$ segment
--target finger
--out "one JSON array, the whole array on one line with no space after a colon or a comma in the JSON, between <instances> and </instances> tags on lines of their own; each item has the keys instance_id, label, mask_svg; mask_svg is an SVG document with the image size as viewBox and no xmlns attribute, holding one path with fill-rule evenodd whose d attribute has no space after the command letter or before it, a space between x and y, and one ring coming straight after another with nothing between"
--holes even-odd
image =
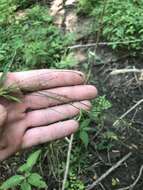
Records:
<instances>
[{"instance_id":1,"label":"finger","mask_svg":"<svg viewBox=\"0 0 143 190\"><path fill-rule=\"evenodd\" d=\"M3 107L0 103L0 149L4 147L4 145L1 140L4 128L4 125L7 119L7 111L4 106Z\"/></svg>"},{"instance_id":2,"label":"finger","mask_svg":"<svg viewBox=\"0 0 143 190\"><path fill-rule=\"evenodd\" d=\"M5 107L0 104L0 129L2 127L5 122L7 118L7 112L5 108Z\"/></svg>"},{"instance_id":3,"label":"finger","mask_svg":"<svg viewBox=\"0 0 143 190\"><path fill-rule=\"evenodd\" d=\"M40 91L36 93L32 93L28 95L25 96L25 103L28 108L33 109L37 109L44 108L56 105L67 103L75 101L79 101L91 99L95 98L97 94L97 91L95 87L90 85L77 85L79 86L63 87L55 88L53 89Z\"/></svg>"},{"instance_id":4,"label":"finger","mask_svg":"<svg viewBox=\"0 0 143 190\"><path fill-rule=\"evenodd\" d=\"M36 91L49 88L64 86L76 85L84 83L85 78L83 74L84 73L78 72L80 71L66 70L55 70L43 69L41 70L37 70L21 72L17 72L13 74L13 78L15 78L20 89L26 91Z\"/></svg>"},{"instance_id":5,"label":"finger","mask_svg":"<svg viewBox=\"0 0 143 190\"><path fill-rule=\"evenodd\" d=\"M50 108L33 111L28 113L27 118L27 125L30 127L40 126L49 124L53 123L67 119L71 118L75 116L80 113L80 110L89 110L91 107L91 103L88 101L81 101L83 102L78 102L70 104L66 104L58 106L57 106Z\"/></svg>"},{"instance_id":6,"label":"finger","mask_svg":"<svg viewBox=\"0 0 143 190\"><path fill-rule=\"evenodd\" d=\"M23 139L22 148L28 148L33 146L36 145L44 143L58 139L65 137L73 133L77 130L79 125L77 124L79 123L74 120L70 120L66 121L60 122L46 126L34 128L28 130L25 134Z\"/></svg>"},{"instance_id":7,"label":"finger","mask_svg":"<svg viewBox=\"0 0 143 190\"><path fill-rule=\"evenodd\" d=\"M4 160L11 155L11 151L10 151L6 149L2 149L4 150L0 150L0 161L3 161ZM12 151L12 153L13 153L13 152Z\"/></svg>"},{"instance_id":8,"label":"finger","mask_svg":"<svg viewBox=\"0 0 143 190\"><path fill-rule=\"evenodd\" d=\"M0 151L0 161L3 161L4 160L13 154L14 154L14 153L13 149L9 148L5 148L1 150Z\"/></svg>"},{"instance_id":9,"label":"finger","mask_svg":"<svg viewBox=\"0 0 143 190\"><path fill-rule=\"evenodd\" d=\"M3 142L3 146L4 144L3 149L1 146L0 153L0 161L3 161L4 160L15 153L19 150L20 146L19 145L21 144L17 145L14 138L13 140L13 144L11 145L10 143L8 146L7 142ZM17 142L17 139L16 140Z\"/></svg>"},{"instance_id":10,"label":"finger","mask_svg":"<svg viewBox=\"0 0 143 190\"><path fill-rule=\"evenodd\" d=\"M15 147L12 147L10 146L1 150L0 151L0 161L2 161L6 159L10 156L14 154L19 151L19 148Z\"/></svg>"}]
</instances>

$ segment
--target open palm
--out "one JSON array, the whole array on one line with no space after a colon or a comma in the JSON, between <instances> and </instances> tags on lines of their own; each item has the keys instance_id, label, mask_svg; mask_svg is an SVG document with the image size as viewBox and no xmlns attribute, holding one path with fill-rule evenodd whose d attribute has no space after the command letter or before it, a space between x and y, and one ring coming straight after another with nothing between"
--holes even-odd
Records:
<instances>
[{"instance_id":1,"label":"open palm","mask_svg":"<svg viewBox=\"0 0 143 190\"><path fill-rule=\"evenodd\" d=\"M5 85L15 85L19 90L18 94L20 95L21 101L20 103L8 101L0 97L0 112L1 116L0 121L0 160L3 160L14 153L22 149L64 137L76 131L78 127L78 122L71 118L80 113L80 109L89 110L91 106L89 100L95 97L97 93L96 88L90 85L84 85L84 75L81 73L76 71L60 70L51 70L46 69L42 70L37 70L24 72L10 73L8 75L7 80Z\"/></svg>"}]
</instances>

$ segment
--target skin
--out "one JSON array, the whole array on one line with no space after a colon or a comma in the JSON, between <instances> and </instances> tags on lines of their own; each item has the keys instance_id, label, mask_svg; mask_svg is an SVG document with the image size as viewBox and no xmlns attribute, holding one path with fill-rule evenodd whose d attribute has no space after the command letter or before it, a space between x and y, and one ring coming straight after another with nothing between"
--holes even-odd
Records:
<instances>
[{"instance_id":1,"label":"skin","mask_svg":"<svg viewBox=\"0 0 143 190\"><path fill-rule=\"evenodd\" d=\"M81 72L69 70L51 70L46 69L42 70L37 70L24 72L10 73L7 75L7 79L4 85L7 86L11 85L15 86L17 90L16 92L17 96L21 99L21 103L7 101L6 99L0 98L0 161L2 161L15 153L20 150L51 141L65 137L73 133L78 129L79 125L77 121L72 118L78 115L81 109L90 110L91 106L89 99L90 100L96 97L97 91L94 86L84 84L85 80L85 76Z\"/></svg>"}]
</instances>

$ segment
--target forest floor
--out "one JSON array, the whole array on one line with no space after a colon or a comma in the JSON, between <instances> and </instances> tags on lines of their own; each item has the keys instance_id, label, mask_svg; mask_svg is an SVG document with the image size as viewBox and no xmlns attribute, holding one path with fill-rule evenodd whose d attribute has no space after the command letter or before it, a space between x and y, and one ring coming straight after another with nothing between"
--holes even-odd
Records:
<instances>
[{"instance_id":1,"label":"forest floor","mask_svg":"<svg viewBox=\"0 0 143 190\"><path fill-rule=\"evenodd\" d=\"M98 90L99 96L106 95L107 99L111 102L112 106L106 113L106 117L104 121L104 128L96 133L92 133L90 136L90 143L86 152L85 158L88 163L86 168L81 168L78 177L81 180L86 184L87 189L99 179L102 179L91 189L96 190L131 190L129 189L139 190L143 190L143 72L141 72L143 68L143 59L139 57L132 57L126 52L114 52L107 44L98 46L94 45L96 41L95 37L87 34L88 28L90 22L89 18L77 17L75 9L74 1L67 1L66 8L60 7L62 2L56 0L52 5L51 13L55 18L55 23L65 31L72 31L77 32L77 40L75 45L70 50L74 52L74 56L78 59L79 65L75 67L86 72L87 64L90 65L91 72L89 82L95 85ZM109 150L99 150L95 148L98 140L97 136L106 128L113 129L120 134L121 138L117 145ZM17 162L19 165L24 162L29 151L23 153L14 157L0 164L0 181L4 181L8 177L15 173L17 166ZM60 189L58 185L59 178L56 176L52 176L54 172L49 173L49 163L46 158L48 153L46 153L41 161L40 165L37 166L36 170L40 169L41 172L47 182L49 187L48 190ZM120 118L123 120L116 126L115 123ZM124 162L121 162L118 166L118 161L120 161L128 155ZM61 149L66 152L67 148L67 144ZM96 122L94 122L92 128L96 128ZM66 160L66 153L61 158ZM48 149L45 144L42 149ZM94 55L96 50L96 56ZM80 45L78 48L77 44Z\"/></svg>"}]
</instances>

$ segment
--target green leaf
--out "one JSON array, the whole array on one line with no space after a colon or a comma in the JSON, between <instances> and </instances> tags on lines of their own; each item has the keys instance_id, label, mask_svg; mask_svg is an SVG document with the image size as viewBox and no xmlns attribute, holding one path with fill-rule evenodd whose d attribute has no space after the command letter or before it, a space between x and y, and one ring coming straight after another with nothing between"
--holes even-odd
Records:
<instances>
[{"instance_id":1,"label":"green leaf","mask_svg":"<svg viewBox=\"0 0 143 190\"><path fill-rule=\"evenodd\" d=\"M6 94L8 95L4 95L2 96L9 100L11 100L18 103L21 103L21 100L18 98L11 95L10 95Z\"/></svg>"},{"instance_id":2,"label":"green leaf","mask_svg":"<svg viewBox=\"0 0 143 190\"><path fill-rule=\"evenodd\" d=\"M32 168L37 162L39 157L41 153L41 150L39 150L31 154L27 160L27 165Z\"/></svg>"},{"instance_id":3,"label":"green leaf","mask_svg":"<svg viewBox=\"0 0 143 190\"><path fill-rule=\"evenodd\" d=\"M23 176L19 175L16 175L9 178L9 179L4 182L0 188L3 190L8 190L6 189L12 188L18 185L20 185L20 184L25 178Z\"/></svg>"},{"instance_id":4,"label":"green leaf","mask_svg":"<svg viewBox=\"0 0 143 190\"><path fill-rule=\"evenodd\" d=\"M85 128L88 128L91 121L90 119L86 119L81 123L80 128L81 130Z\"/></svg>"},{"instance_id":5,"label":"green leaf","mask_svg":"<svg viewBox=\"0 0 143 190\"><path fill-rule=\"evenodd\" d=\"M30 175L28 179L28 182L32 185L39 188L46 188L47 186L47 184L43 181L41 176L39 174L35 173L34 173Z\"/></svg>"},{"instance_id":6,"label":"green leaf","mask_svg":"<svg viewBox=\"0 0 143 190\"><path fill-rule=\"evenodd\" d=\"M33 181L34 178L34 182L36 180L41 180L42 179L42 175L41 177L38 173L31 173L30 177L29 175L29 179L31 179Z\"/></svg>"},{"instance_id":7,"label":"green leaf","mask_svg":"<svg viewBox=\"0 0 143 190\"><path fill-rule=\"evenodd\" d=\"M25 181L21 184L21 190L31 190L31 185Z\"/></svg>"},{"instance_id":8,"label":"green leaf","mask_svg":"<svg viewBox=\"0 0 143 190\"><path fill-rule=\"evenodd\" d=\"M23 172L21 173L25 172L30 171L32 168L36 163L41 153L41 150L39 150L31 154L27 160L27 162L21 166L19 167L17 171L19 172Z\"/></svg>"},{"instance_id":9,"label":"green leaf","mask_svg":"<svg viewBox=\"0 0 143 190\"><path fill-rule=\"evenodd\" d=\"M89 137L87 132L85 131L81 131L80 134L80 138L84 144L86 148L88 146L89 142Z\"/></svg>"},{"instance_id":10,"label":"green leaf","mask_svg":"<svg viewBox=\"0 0 143 190\"><path fill-rule=\"evenodd\" d=\"M30 168L27 163L25 164L23 164L23 165L19 167L17 171L22 173L23 172L29 171Z\"/></svg>"}]
</instances>

